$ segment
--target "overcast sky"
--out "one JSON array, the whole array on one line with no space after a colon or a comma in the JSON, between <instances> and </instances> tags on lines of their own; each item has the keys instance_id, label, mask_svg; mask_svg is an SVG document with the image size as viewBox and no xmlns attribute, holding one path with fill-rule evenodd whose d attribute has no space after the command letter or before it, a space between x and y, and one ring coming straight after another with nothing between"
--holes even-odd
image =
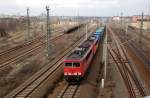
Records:
<instances>
[{"instance_id":1,"label":"overcast sky","mask_svg":"<svg viewBox=\"0 0 150 98\"><path fill-rule=\"evenodd\" d=\"M150 14L150 0L0 0L0 14L10 14L8 15L16 14L25 15L26 13L26 8L29 7L30 7L31 16L32 15L38 15L41 13L45 13L45 6L48 5L50 6L51 10L51 15L57 15L61 16L65 15L72 16L80 14L78 15L81 16L113 16L120 15L121 12L123 12L123 15L127 16L128 15L135 15L141 14L142 11L147 14L149 12Z\"/></svg>"}]
</instances>

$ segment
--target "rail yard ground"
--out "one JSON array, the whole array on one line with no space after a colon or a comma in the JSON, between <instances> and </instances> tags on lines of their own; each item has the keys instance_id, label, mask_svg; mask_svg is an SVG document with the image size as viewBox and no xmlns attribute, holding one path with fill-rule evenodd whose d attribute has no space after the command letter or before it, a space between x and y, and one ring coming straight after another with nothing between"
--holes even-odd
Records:
<instances>
[{"instance_id":1,"label":"rail yard ground","mask_svg":"<svg viewBox=\"0 0 150 98\"><path fill-rule=\"evenodd\" d=\"M63 20L62 22L51 25L52 29L50 38L51 48L51 54L48 58L47 53L47 32L44 27L41 26L45 23L32 23L31 27L34 33L31 38L27 38L27 33L26 29L22 29L20 28L15 31L9 31L8 36L0 37L0 98L65 98L142 98L150 95L150 39L149 30L142 30L142 36L139 29L131 25L126 28L126 26L122 26L117 22L114 21L110 22L107 21L103 22L99 19L86 19L86 22L80 23L66 20ZM101 41L99 41L99 45L98 49L91 62L87 72L84 77L79 83L71 84L64 79L64 71L63 69L64 65L63 61L75 48L81 44L92 34L100 27L106 27L104 35ZM81 25L82 23L82 26L75 29L71 28ZM102 87L103 82L102 79L104 79L104 87ZM72 31L67 32L70 28Z\"/></svg>"}]
</instances>

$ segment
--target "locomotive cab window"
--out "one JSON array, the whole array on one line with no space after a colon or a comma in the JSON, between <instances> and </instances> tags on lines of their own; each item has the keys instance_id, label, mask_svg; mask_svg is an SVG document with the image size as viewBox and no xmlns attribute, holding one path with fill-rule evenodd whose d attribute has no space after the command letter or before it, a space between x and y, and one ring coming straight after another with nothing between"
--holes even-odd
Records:
<instances>
[{"instance_id":1,"label":"locomotive cab window","mask_svg":"<svg viewBox=\"0 0 150 98\"><path fill-rule=\"evenodd\" d=\"M73 62L73 67L80 67L80 63L76 62L74 64Z\"/></svg>"},{"instance_id":2,"label":"locomotive cab window","mask_svg":"<svg viewBox=\"0 0 150 98\"><path fill-rule=\"evenodd\" d=\"M68 67L72 67L72 63L65 63L65 66Z\"/></svg>"}]
</instances>

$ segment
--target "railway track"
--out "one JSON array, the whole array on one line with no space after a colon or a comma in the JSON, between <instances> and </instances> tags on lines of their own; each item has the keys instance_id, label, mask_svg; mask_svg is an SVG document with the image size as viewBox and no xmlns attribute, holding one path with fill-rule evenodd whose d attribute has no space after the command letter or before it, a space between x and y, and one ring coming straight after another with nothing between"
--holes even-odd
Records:
<instances>
[{"instance_id":1,"label":"railway track","mask_svg":"<svg viewBox=\"0 0 150 98\"><path fill-rule=\"evenodd\" d=\"M0 60L0 65L3 65L1 66L0 67L2 67L12 61L11 59L13 59L14 58L15 60L15 56L17 59L18 55L21 55L27 51L33 50L32 47L34 47L33 48L38 46L34 46L36 44L39 45L37 44L41 45L42 41L43 40L44 40L46 36L42 35L43 36L40 36L34 39L24 43L25 44L21 44L10 49L4 51L0 53L0 57L1 61ZM59 33L60 32L64 33L66 29L66 28L62 30L56 30L55 29L55 33L57 31ZM73 28L74 27L70 27L69 29ZM58 34L60 35L61 35L63 34ZM10 59L11 61L9 61Z\"/></svg>"},{"instance_id":2,"label":"railway track","mask_svg":"<svg viewBox=\"0 0 150 98\"><path fill-rule=\"evenodd\" d=\"M150 47L149 48L150 43L149 45L150 39L150 38L146 36L143 36L142 43L142 45L140 45L138 41L139 41L139 32L133 30L131 30L127 32L129 32L128 36L127 37L126 34L123 32L121 32L121 33L117 31L117 35L121 38L122 41L129 40L135 37L137 37L135 39L130 41L127 43L129 47L133 49L138 57L141 59L142 59L142 61L146 64L144 64L147 69L149 69L150 68L149 64L150 66L150 56L149 52L147 52L149 53L145 52L145 50L150 51L149 49ZM125 35L126 37L124 37Z\"/></svg>"},{"instance_id":3,"label":"railway track","mask_svg":"<svg viewBox=\"0 0 150 98\"><path fill-rule=\"evenodd\" d=\"M109 49L108 48L109 53L113 59L116 65L117 65L117 69L118 68L121 75L124 81L130 95L130 98L136 98L136 95L131 84L131 80L130 82L128 75L123 71L124 69L120 67L121 65L119 64L122 63L122 62L116 60L115 55L114 53L113 55L113 51ZM120 62L120 63L119 63L119 62Z\"/></svg>"},{"instance_id":4,"label":"railway track","mask_svg":"<svg viewBox=\"0 0 150 98\"><path fill-rule=\"evenodd\" d=\"M44 34L43 36L40 36L36 38L35 39L28 42L15 47L10 49L3 52L1 52L0 57L1 61L0 62L0 70L3 70L9 66L9 64L11 64L25 58L26 57L34 52L34 54L39 52L37 51L44 46L43 45L47 44L45 43L47 42L42 42L43 38L44 40L45 38ZM61 34L60 34L52 38L51 40L54 41L58 39L65 34L63 33ZM60 32L64 32L66 29L62 30L55 30L59 33Z\"/></svg>"},{"instance_id":5,"label":"railway track","mask_svg":"<svg viewBox=\"0 0 150 98\"><path fill-rule=\"evenodd\" d=\"M110 45L108 49L111 56L115 62L121 74L121 76L122 76L130 95L130 98L139 98L143 97L147 95L141 83L137 77L135 72L131 64L130 63L125 51L124 47L122 46L121 45L118 41L119 39L118 40L110 29L110 31L112 36L116 44L115 45L115 49ZM136 88L136 92L135 90Z\"/></svg>"},{"instance_id":6,"label":"railway track","mask_svg":"<svg viewBox=\"0 0 150 98\"><path fill-rule=\"evenodd\" d=\"M62 90L59 96L57 97L60 98L75 98L76 93L80 85L71 85L67 83L66 85Z\"/></svg>"},{"instance_id":7,"label":"railway track","mask_svg":"<svg viewBox=\"0 0 150 98\"><path fill-rule=\"evenodd\" d=\"M147 59L144 61L148 62L146 61L150 60L150 52L149 54L150 50L150 46L149 48L150 44L149 41L150 43L150 36L149 38L147 34L147 37L146 35L142 35L141 38L141 43L139 43L139 40L135 41L137 40L135 40L130 43L132 47L133 45L133 49L135 46L136 48L135 47L136 51L137 51L141 54L138 54L141 55L141 57L143 57ZM129 38L133 38L135 35L138 39L140 37L140 32L132 30L129 32L131 32L129 36L131 37ZM149 61L148 66L150 63ZM142 56L141 53L142 54L144 55ZM138 48L139 47L141 48ZM146 52L147 51L149 52Z\"/></svg>"},{"instance_id":8,"label":"railway track","mask_svg":"<svg viewBox=\"0 0 150 98\"><path fill-rule=\"evenodd\" d=\"M45 39L46 36L44 35L40 35L42 36L39 36L33 39L26 42L24 42L24 43L9 49L4 51L0 52L0 56L5 55L13 51L17 51L18 49L31 46L36 43L40 42L41 40ZM56 30L53 32L59 32L57 33L61 32L64 32L64 30Z\"/></svg>"},{"instance_id":9,"label":"railway track","mask_svg":"<svg viewBox=\"0 0 150 98\"><path fill-rule=\"evenodd\" d=\"M5 68L9 66L10 63L16 62L21 59L22 59L26 56L27 56L32 53L34 53L32 52L38 53L38 51L36 51L43 47L43 45L47 44L43 42L42 42L36 45L30 49L30 48L16 55L14 56L16 57L13 57L9 58L1 63L0 64L0 70L4 70ZM51 39L53 41L57 40L58 39L62 36L65 35L63 34L65 33L61 34Z\"/></svg>"},{"instance_id":10,"label":"railway track","mask_svg":"<svg viewBox=\"0 0 150 98\"><path fill-rule=\"evenodd\" d=\"M5 55L13 51L15 51L20 48L32 45L33 44L37 41L41 41L39 40L43 38L43 36L40 36L34 39L24 43L25 44L21 44L12 48L9 49L2 52L0 52L0 56Z\"/></svg>"},{"instance_id":11,"label":"railway track","mask_svg":"<svg viewBox=\"0 0 150 98\"><path fill-rule=\"evenodd\" d=\"M148 70L149 68L150 70L150 59L142 50L137 47L139 45L136 45L136 43L132 41L133 42L131 42L128 44L130 47L131 48L134 50L135 50L135 52L139 58L140 57L142 60L143 62L144 60L145 66Z\"/></svg>"},{"instance_id":12,"label":"railway track","mask_svg":"<svg viewBox=\"0 0 150 98\"><path fill-rule=\"evenodd\" d=\"M46 84L48 79L56 74L57 73L54 73L62 68L62 61L68 54L69 56L69 52L70 54L74 48L84 41L84 36L85 35L81 36L79 40L73 43L72 46L68 47L63 53L59 54L59 56L44 67L34 75L30 78L17 88L11 92L6 96L3 98L34 98L38 97L36 95L38 94L35 94L35 92L39 94L40 93L39 90L41 89L40 86Z\"/></svg>"},{"instance_id":13,"label":"railway track","mask_svg":"<svg viewBox=\"0 0 150 98\"><path fill-rule=\"evenodd\" d=\"M132 32L138 35L139 36L140 36L140 32L135 29L130 28L131 32ZM143 35L142 37L146 40L150 42L150 38L146 36Z\"/></svg>"},{"instance_id":14,"label":"railway track","mask_svg":"<svg viewBox=\"0 0 150 98\"><path fill-rule=\"evenodd\" d=\"M17 51L18 49L31 46L36 43L37 43L42 40L45 39L46 36L44 35L40 35L42 36L39 36L33 39L23 43L24 44L21 44L11 48L4 51L0 52L0 56L5 55L13 51ZM75 26L71 26L68 28L64 28L63 26L60 30L60 27L58 28L54 31L51 32L56 32L60 33L60 32L64 33L67 29L70 29L74 27Z\"/></svg>"}]
</instances>

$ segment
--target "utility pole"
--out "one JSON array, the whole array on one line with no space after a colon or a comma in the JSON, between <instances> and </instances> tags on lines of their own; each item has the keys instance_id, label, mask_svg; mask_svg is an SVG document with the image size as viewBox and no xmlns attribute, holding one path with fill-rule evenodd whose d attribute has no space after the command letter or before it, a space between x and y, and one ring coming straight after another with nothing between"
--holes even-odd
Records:
<instances>
[{"instance_id":1,"label":"utility pole","mask_svg":"<svg viewBox=\"0 0 150 98\"><path fill-rule=\"evenodd\" d=\"M79 19L79 12L78 10L77 17L77 25L79 25L80 24ZM77 28L78 33L79 32L79 28Z\"/></svg>"},{"instance_id":2,"label":"utility pole","mask_svg":"<svg viewBox=\"0 0 150 98\"><path fill-rule=\"evenodd\" d=\"M149 16L148 20L150 21L150 6L149 4L148 16Z\"/></svg>"},{"instance_id":3,"label":"utility pole","mask_svg":"<svg viewBox=\"0 0 150 98\"><path fill-rule=\"evenodd\" d=\"M102 78L101 83L102 81L101 86L103 88L104 88L105 82L107 78L107 24L106 26L106 32L105 30L106 35L104 43L104 49L103 47L104 53L103 51L104 55L104 78Z\"/></svg>"},{"instance_id":4,"label":"utility pole","mask_svg":"<svg viewBox=\"0 0 150 98\"><path fill-rule=\"evenodd\" d=\"M143 33L142 31L143 27L143 23L144 13L142 11L141 22L140 31L139 38L139 42L140 46L142 45L142 41ZM143 47L141 47L141 48L142 48Z\"/></svg>"},{"instance_id":5,"label":"utility pole","mask_svg":"<svg viewBox=\"0 0 150 98\"><path fill-rule=\"evenodd\" d=\"M27 39L30 39L30 19L29 12L29 8L27 8Z\"/></svg>"},{"instance_id":6,"label":"utility pole","mask_svg":"<svg viewBox=\"0 0 150 98\"><path fill-rule=\"evenodd\" d=\"M107 25L106 27L106 33L105 46L105 56L104 69L104 78L106 81L106 75L107 71L106 73L107 67Z\"/></svg>"},{"instance_id":7,"label":"utility pole","mask_svg":"<svg viewBox=\"0 0 150 98\"><path fill-rule=\"evenodd\" d=\"M50 23L49 19L50 21L49 16L49 9L50 11L49 6L46 6L47 16L47 24L46 25L47 29L47 33L46 37L47 41L47 56L49 57L51 53L51 47L50 40L51 36L50 27Z\"/></svg>"},{"instance_id":8,"label":"utility pole","mask_svg":"<svg viewBox=\"0 0 150 98\"><path fill-rule=\"evenodd\" d=\"M127 40L128 33L127 35L128 29L128 22L126 25L125 37L127 37L125 39Z\"/></svg>"},{"instance_id":9,"label":"utility pole","mask_svg":"<svg viewBox=\"0 0 150 98\"><path fill-rule=\"evenodd\" d=\"M42 23L41 28L41 32L44 33L44 27Z\"/></svg>"},{"instance_id":10,"label":"utility pole","mask_svg":"<svg viewBox=\"0 0 150 98\"><path fill-rule=\"evenodd\" d=\"M123 13L121 11L121 27L123 30Z\"/></svg>"},{"instance_id":11,"label":"utility pole","mask_svg":"<svg viewBox=\"0 0 150 98\"><path fill-rule=\"evenodd\" d=\"M86 41L87 39L88 28L87 25L89 24L86 24Z\"/></svg>"}]
</instances>

